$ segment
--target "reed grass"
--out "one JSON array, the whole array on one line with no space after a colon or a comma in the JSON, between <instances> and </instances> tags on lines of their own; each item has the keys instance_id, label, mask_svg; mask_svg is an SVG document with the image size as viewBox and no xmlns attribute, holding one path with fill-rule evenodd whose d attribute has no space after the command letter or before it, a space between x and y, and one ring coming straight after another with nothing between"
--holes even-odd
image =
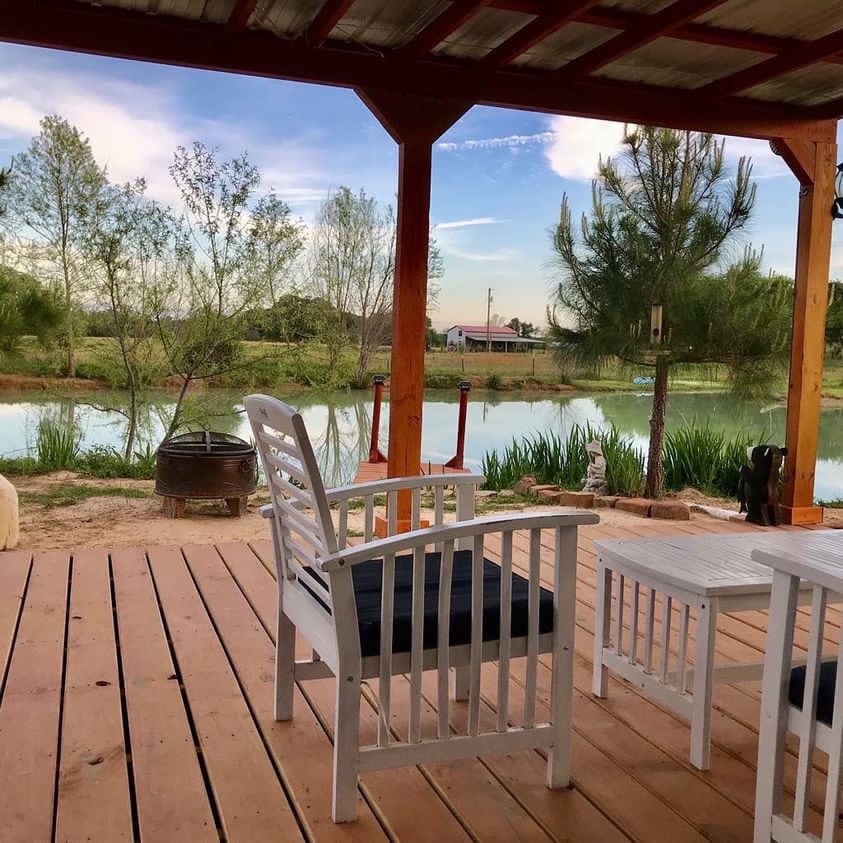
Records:
<instances>
[{"instance_id":1,"label":"reed grass","mask_svg":"<svg viewBox=\"0 0 843 843\"><path fill-rule=\"evenodd\" d=\"M49 471L65 470L74 468L80 452L80 435L72 425L67 426L61 425L49 418L43 418L39 421L36 435L35 446L37 461Z\"/></svg>"}]
</instances>

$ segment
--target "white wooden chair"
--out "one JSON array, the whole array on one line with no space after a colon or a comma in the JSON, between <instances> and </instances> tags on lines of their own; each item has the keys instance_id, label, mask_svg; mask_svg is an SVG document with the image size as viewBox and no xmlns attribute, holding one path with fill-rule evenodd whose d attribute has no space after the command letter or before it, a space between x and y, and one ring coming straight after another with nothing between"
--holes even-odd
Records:
<instances>
[{"instance_id":1,"label":"white wooden chair","mask_svg":"<svg viewBox=\"0 0 843 843\"><path fill-rule=\"evenodd\" d=\"M449 484L458 486L458 518L472 512L477 475L451 475L393 479L325 491L302 418L291 408L269 396L251 395L244 400L270 490L279 600L276 656L275 715L277 720L291 719L294 681L336 676L332 815L336 823L356 818L358 774L372 770L445 761L482 754L545 748L548 756L547 786L556 789L568 785L574 642L577 526L600 520L590 512L560 510L551 514L523 514L444 522L444 490ZM412 527L420 525L422 488L434 489L434 526L395 535L398 489L412 490ZM375 745L360 746L359 721L362 682L375 679L379 727ZM402 683L409 680L408 725L403 739L396 733L391 706L392 676ZM538 658L540 653L552 653L548 722L537 722ZM422 672L436 670L437 722L424 729ZM454 734L449 709L449 674L455 670L454 696L468 701L466 734ZM553 591L540 587L542 530L553 530ZM348 547L349 501L363 498L364 543ZM510 660L525 656L523 707L510 706ZM389 538L373 540L374 495L387 495ZM498 678L483 686L484 696L496 696L496 715L486 716L481 701L481 663L499 661ZM294 660L296 630L307 639L315 652L312 661ZM527 577L513 571L513 548L522 541L527 550ZM483 557L496 535L500 565Z\"/></svg>"},{"instance_id":2,"label":"white wooden chair","mask_svg":"<svg viewBox=\"0 0 843 843\"><path fill-rule=\"evenodd\" d=\"M843 533L827 537L828 555L813 551L810 555L756 550L752 555L755 560L772 567L774 571L763 679L759 741L754 843L804 843L808 841L831 843L837 839L840 796L841 752L843 745L843 651L843 635L837 648L836 658L823 660L823 644L827 603L839 603L843 592ZM817 748L828 755L828 762L821 838L809 829L809 804L814 753ZM794 632L801 579L811 584L811 614L806 665L792 667ZM792 816L784 813L783 776L786 732L796 734L799 742Z\"/></svg>"}]
</instances>

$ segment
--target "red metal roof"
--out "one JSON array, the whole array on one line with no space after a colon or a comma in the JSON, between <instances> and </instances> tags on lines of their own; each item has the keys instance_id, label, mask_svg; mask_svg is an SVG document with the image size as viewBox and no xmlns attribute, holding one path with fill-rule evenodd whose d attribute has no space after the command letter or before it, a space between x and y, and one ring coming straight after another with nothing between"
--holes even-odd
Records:
<instances>
[{"instance_id":1,"label":"red metal roof","mask_svg":"<svg viewBox=\"0 0 843 843\"><path fill-rule=\"evenodd\" d=\"M487 331L487 325L470 325L458 323L452 326L450 330L455 327L461 329L467 333L481 333L485 335ZM491 326L489 330L494 335L499 335L503 334L513 336L517 336L516 331L510 327L506 326Z\"/></svg>"}]
</instances>

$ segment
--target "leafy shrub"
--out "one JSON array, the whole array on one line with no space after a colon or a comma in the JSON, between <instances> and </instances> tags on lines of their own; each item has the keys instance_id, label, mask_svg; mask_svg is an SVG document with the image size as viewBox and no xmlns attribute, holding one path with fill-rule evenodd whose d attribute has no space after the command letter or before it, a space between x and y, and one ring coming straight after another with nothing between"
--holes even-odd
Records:
<instances>
[{"instance_id":1,"label":"leafy shrub","mask_svg":"<svg viewBox=\"0 0 843 843\"><path fill-rule=\"evenodd\" d=\"M131 458L127 459L115 449L100 445L95 445L90 449L80 454L76 462L76 469L82 474L90 477L105 478L119 478L150 479L154 478L156 461L155 452L148 444L143 451L136 451Z\"/></svg>"},{"instance_id":2,"label":"leafy shrub","mask_svg":"<svg viewBox=\"0 0 843 843\"><path fill-rule=\"evenodd\" d=\"M8 477L15 476L32 476L47 473L49 469L40 464L34 457L27 456L25 457L0 457L0 474Z\"/></svg>"},{"instance_id":3,"label":"leafy shrub","mask_svg":"<svg viewBox=\"0 0 843 843\"><path fill-rule=\"evenodd\" d=\"M461 372L440 372L426 371L424 374L424 387L432 389L450 389L458 387L459 383L466 378Z\"/></svg>"},{"instance_id":4,"label":"leafy shrub","mask_svg":"<svg viewBox=\"0 0 843 843\"><path fill-rule=\"evenodd\" d=\"M60 425L50 418L44 418L39 421L35 443L37 460L47 471L54 471L74 468L80 451L80 435L73 426Z\"/></svg>"},{"instance_id":5,"label":"leafy shrub","mask_svg":"<svg viewBox=\"0 0 843 843\"><path fill-rule=\"evenodd\" d=\"M496 373L491 373L486 379L486 388L490 390L499 390L501 386L501 379L500 375Z\"/></svg>"}]
</instances>

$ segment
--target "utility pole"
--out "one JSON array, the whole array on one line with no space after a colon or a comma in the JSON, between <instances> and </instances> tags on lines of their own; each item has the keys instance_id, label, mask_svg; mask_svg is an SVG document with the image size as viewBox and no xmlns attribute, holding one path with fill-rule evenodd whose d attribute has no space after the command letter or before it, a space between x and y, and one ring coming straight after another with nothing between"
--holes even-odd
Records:
<instances>
[{"instance_id":1,"label":"utility pole","mask_svg":"<svg viewBox=\"0 0 843 843\"><path fill-rule=\"evenodd\" d=\"M492 288L488 288L487 301L487 319L486 323L487 345L487 352L492 352L491 331L491 324L490 320L491 312L491 305L493 300L492 293Z\"/></svg>"}]
</instances>

